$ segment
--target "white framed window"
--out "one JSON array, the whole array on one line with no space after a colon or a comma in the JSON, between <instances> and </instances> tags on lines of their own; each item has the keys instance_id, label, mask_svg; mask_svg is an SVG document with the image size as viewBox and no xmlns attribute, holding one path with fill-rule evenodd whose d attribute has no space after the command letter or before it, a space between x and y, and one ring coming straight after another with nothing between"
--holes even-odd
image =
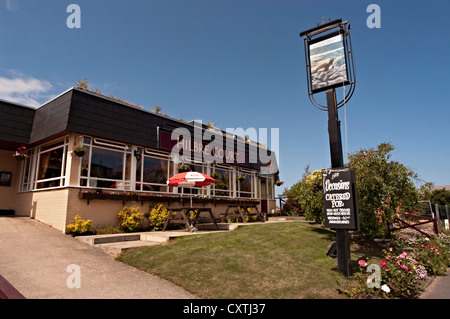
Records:
<instances>
[{"instance_id":1,"label":"white framed window","mask_svg":"<svg viewBox=\"0 0 450 319\"><path fill-rule=\"evenodd\" d=\"M207 196L208 194L208 188L206 187L201 187L183 188L179 187L178 189L178 193L184 194L201 195ZM180 164L183 165L187 165L189 166L189 170L195 172L203 173L207 174L207 172L208 168L206 163L194 163L184 162Z\"/></svg>"},{"instance_id":2,"label":"white framed window","mask_svg":"<svg viewBox=\"0 0 450 319\"><path fill-rule=\"evenodd\" d=\"M167 181L169 177L171 163L168 156L146 149L143 154L141 149L138 147L138 153L142 154L140 160L136 160L136 177L135 190L138 191L163 192L168 192Z\"/></svg>"},{"instance_id":3,"label":"white framed window","mask_svg":"<svg viewBox=\"0 0 450 319\"><path fill-rule=\"evenodd\" d=\"M65 184L66 166L68 142L68 137L65 137L64 139L41 145L36 148L35 156L33 156L27 171L27 167L24 167L24 181L28 175L28 182L23 184L24 188L30 185L29 177L33 169L30 170L30 167L33 167L35 172L33 185L32 189L42 189L59 187L63 187Z\"/></svg>"},{"instance_id":4,"label":"white framed window","mask_svg":"<svg viewBox=\"0 0 450 319\"><path fill-rule=\"evenodd\" d=\"M237 197L252 198L256 198L255 174L253 171L245 170L241 169L241 170L237 172L236 181L237 179Z\"/></svg>"},{"instance_id":5,"label":"white framed window","mask_svg":"<svg viewBox=\"0 0 450 319\"><path fill-rule=\"evenodd\" d=\"M261 198L264 199L274 199L274 180L273 175L262 175L261 178Z\"/></svg>"},{"instance_id":6,"label":"white framed window","mask_svg":"<svg viewBox=\"0 0 450 319\"><path fill-rule=\"evenodd\" d=\"M33 185L34 178L33 178L35 170L35 150L37 149L30 149L26 150L27 158L23 160L22 159L21 168L21 175L20 179L19 192L31 191L33 189L34 183Z\"/></svg>"},{"instance_id":7,"label":"white framed window","mask_svg":"<svg viewBox=\"0 0 450 319\"><path fill-rule=\"evenodd\" d=\"M233 182L233 170L231 167L223 165L216 165L213 170L215 181L211 188L211 194L214 196L233 197L233 189L234 191Z\"/></svg>"},{"instance_id":8,"label":"white framed window","mask_svg":"<svg viewBox=\"0 0 450 319\"><path fill-rule=\"evenodd\" d=\"M124 144L85 136L83 139L83 145L88 150L81 159L80 176L80 186L95 188L102 188L124 190L133 190L134 188L131 183L131 165L132 157L131 146Z\"/></svg>"}]
</instances>

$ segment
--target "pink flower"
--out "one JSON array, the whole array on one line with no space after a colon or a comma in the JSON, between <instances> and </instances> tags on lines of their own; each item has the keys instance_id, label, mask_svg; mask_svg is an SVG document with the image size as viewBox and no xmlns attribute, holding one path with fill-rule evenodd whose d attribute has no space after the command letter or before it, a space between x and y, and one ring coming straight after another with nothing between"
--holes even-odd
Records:
<instances>
[{"instance_id":1,"label":"pink flower","mask_svg":"<svg viewBox=\"0 0 450 319\"><path fill-rule=\"evenodd\" d=\"M407 257L408 254L405 252L404 252L398 257L403 258Z\"/></svg>"},{"instance_id":2,"label":"pink flower","mask_svg":"<svg viewBox=\"0 0 450 319\"><path fill-rule=\"evenodd\" d=\"M391 255L387 255L386 258L389 259L391 258Z\"/></svg>"},{"instance_id":3,"label":"pink flower","mask_svg":"<svg viewBox=\"0 0 450 319\"><path fill-rule=\"evenodd\" d=\"M363 260L359 260L358 263L359 266L362 267L366 267L367 265L366 261Z\"/></svg>"},{"instance_id":4,"label":"pink flower","mask_svg":"<svg viewBox=\"0 0 450 319\"><path fill-rule=\"evenodd\" d=\"M380 265L383 267L386 267L387 266L387 262L385 261L381 261Z\"/></svg>"},{"instance_id":5,"label":"pink flower","mask_svg":"<svg viewBox=\"0 0 450 319\"><path fill-rule=\"evenodd\" d=\"M404 265L401 265L401 268L407 271L408 269L408 267Z\"/></svg>"},{"instance_id":6,"label":"pink flower","mask_svg":"<svg viewBox=\"0 0 450 319\"><path fill-rule=\"evenodd\" d=\"M391 246L388 250L392 252L393 250L393 248Z\"/></svg>"},{"instance_id":7,"label":"pink flower","mask_svg":"<svg viewBox=\"0 0 450 319\"><path fill-rule=\"evenodd\" d=\"M421 248L424 248L426 246L423 244L421 244Z\"/></svg>"}]
</instances>

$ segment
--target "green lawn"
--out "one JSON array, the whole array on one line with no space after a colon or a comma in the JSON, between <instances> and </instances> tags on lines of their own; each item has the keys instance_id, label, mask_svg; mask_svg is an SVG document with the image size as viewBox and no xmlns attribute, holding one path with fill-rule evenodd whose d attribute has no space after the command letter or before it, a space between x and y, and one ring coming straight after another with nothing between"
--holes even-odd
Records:
<instances>
[{"instance_id":1,"label":"green lawn","mask_svg":"<svg viewBox=\"0 0 450 319\"><path fill-rule=\"evenodd\" d=\"M334 233L317 225L312 225L306 222L291 222L287 223L271 223L245 226L229 232L182 237L172 241L165 245L140 248L129 250L119 256L118 260L158 276L183 287L188 291L202 298L232 299L236 298L281 299L304 298L346 298L337 291L344 288L348 280L336 272L336 260L326 256L327 250L334 238ZM365 253L360 250L352 253L353 264Z\"/></svg>"}]
</instances>

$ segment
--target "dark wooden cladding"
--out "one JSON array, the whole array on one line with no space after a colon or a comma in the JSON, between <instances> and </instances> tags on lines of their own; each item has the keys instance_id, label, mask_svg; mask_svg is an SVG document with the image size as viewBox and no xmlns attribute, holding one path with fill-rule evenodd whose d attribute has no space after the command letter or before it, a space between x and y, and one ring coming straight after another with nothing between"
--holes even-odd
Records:
<instances>
[{"instance_id":1,"label":"dark wooden cladding","mask_svg":"<svg viewBox=\"0 0 450 319\"><path fill-rule=\"evenodd\" d=\"M77 132L98 137L139 145L145 147L157 148L158 144L157 133L157 126L161 127L170 124L180 127L180 123L173 124L176 121L134 107L115 102L111 100L78 90L73 90L73 96L68 126L67 131Z\"/></svg>"},{"instance_id":2,"label":"dark wooden cladding","mask_svg":"<svg viewBox=\"0 0 450 319\"><path fill-rule=\"evenodd\" d=\"M0 119L2 124L0 128L0 141L13 142L28 144L38 144L56 137L72 132L150 148L158 148L159 144L158 137L158 129L170 132L177 128L186 128L194 139L195 133L193 125L151 112L82 90L75 88L69 90L40 107L36 110L0 101ZM260 163L258 158L258 163L246 163L246 167L259 168L264 163ZM235 150L242 147L241 141L233 140ZM256 147L245 143L245 152L249 154L249 147L256 149ZM223 134L223 147L225 147L227 138ZM202 136L206 130L202 127Z\"/></svg>"},{"instance_id":3,"label":"dark wooden cladding","mask_svg":"<svg viewBox=\"0 0 450 319\"><path fill-rule=\"evenodd\" d=\"M9 145L9 148L14 148L20 144L27 145L29 141L35 113L35 109L4 101L0 101L0 141L2 141Z\"/></svg>"},{"instance_id":4,"label":"dark wooden cladding","mask_svg":"<svg viewBox=\"0 0 450 319\"><path fill-rule=\"evenodd\" d=\"M66 130L68 121L71 102L72 91L67 91L67 92L38 108L35 115L32 131L31 132L30 143L35 143Z\"/></svg>"}]
</instances>

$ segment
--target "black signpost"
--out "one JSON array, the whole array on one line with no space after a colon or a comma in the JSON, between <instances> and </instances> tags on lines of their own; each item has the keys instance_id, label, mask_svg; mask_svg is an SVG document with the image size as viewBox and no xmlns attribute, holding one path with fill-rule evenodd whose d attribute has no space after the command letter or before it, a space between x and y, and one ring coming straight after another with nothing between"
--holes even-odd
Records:
<instances>
[{"instance_id":1,"label":"black signpost","mask_svg":"<svg viewBox=\"0 0 450 319\"><path fill-rule=\"evenodd\" d=\"M347 277L353 273L350 263L350 245L349 230L359 229L359 225L354 172L344 166L338 109L348 101L354 92L355 83L353 61L348 22L338 19L299 33L304 38L308 93L311 102L317 107L328 112L328 126L331 161L331 169L323 171L324 193L324 204L325 226L336 230L336 242L334 246L336 250L338 271ZM336 88L341 86L351 86L341 102L336 101ZM314 93L326 91L327 106L321 105L315 100ZM329 256L335 256L329 250Z\"/></svg>"},{"instance_id":2,"label":"black signpost","mask_svg":"<svg viewBox=\"0 0 450 319\"><path fill-rule=\"evenodd\" d=\"M339 169L327 169L323 170L324 209L325 219L325 226L332 229L336 229L359 230L359 225L357 199L355 180L355 172L347 168L343 168Z\"/></svg>"}]
</instances>

